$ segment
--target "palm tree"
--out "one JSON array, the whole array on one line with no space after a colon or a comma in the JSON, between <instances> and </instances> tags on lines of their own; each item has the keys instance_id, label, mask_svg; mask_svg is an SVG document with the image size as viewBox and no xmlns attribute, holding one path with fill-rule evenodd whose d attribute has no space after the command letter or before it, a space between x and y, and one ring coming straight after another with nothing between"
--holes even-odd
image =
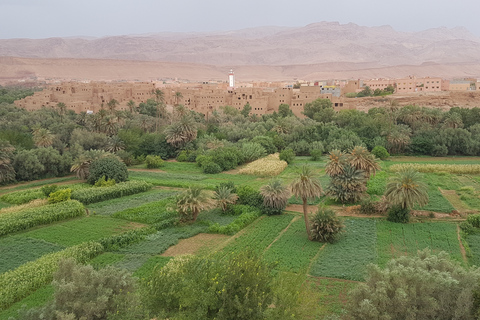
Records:
<instances>
[{"instance_id":1,"label":"palm tree","mask_svg":"<svg viewBox=\"0 0 480 320\"><path fill-rule=\"evenodd\" d=\"M364 171L356 168L349 164L343 165L343 171L340 173L331 177L330 183L327 189L327 194L337 201L341 201L342 203L349 202L357 202L365 194L366 190L366 177Z\"/></svg>"},{"instance_id":2,"label":"palm tree","mask_svg":"<svg viewBox=\"0 0 480 320\"><path fill-rule=\"evenodd\" d=\"M33 138L34 142L37 147L48 147L52 145L53 144L54 136L48 129L42 128L38 128L33 130Z\"/></svg>"},{"instance_id":3,"label":"palm tree","mask_svg":"<svg viewBox=\"0 0 480 320\"><path fill-rule=\"evenodd\" d=\"M224 213L226 211L229 204L233 204L238 200L238 196L234 193L233 194L232 189L231 189L226 186L222 186L218 188L218 189L215 193L213 198L221 208Z\"/></svg>"},{"instance_id":4,"label":"palm tree","mask_svg":"<svg viewBox=\"0 0 480 320\"><path fill-rule=\"evenodd\" d=\"M120 159L119 157L108 152L101 150L90 150L84 152L75 159L71 168L70 171L76 173L77 178L84 180L88 178L89 172L89 168L92 162L100 158L107 157L116 157Z\"/></svg>"},{"instance_id":5,"label":"palm tree","mask_svg":"<svg viewBox=\"0 0 480 320\"><path fill-rule=\"evenodd\" d=\"M13 151L16 149L10 145L10 143L0 140L0 184L11 181L15 181L15 171L11 163L11 158Z\"/></svg>"},{"instance_id":6,"label":"palm tree","mask_svg":"<svg viewBox=\"0 0 480 320\"><path fill-rule=\"evenodd\" d=\"M350 164L354 167L359 170L363 170L367 178L369 178L371 174L375 175L376 171L381 169L374 155L369 152L365 147L361 146L355 146L351 152L347 157Z\"/></svg>"},{"instance_id":7,"label":"palm tree","mask_svg":"<svg viewBox=\"0 0 480 320\"><path fill-rule=\"evenodd\" d=\"M190 220L193 222L195 222L198 216L199 212L212 208L214 202L204 190L197 186L192 186L182 193L177 196L176 203L177 209L183 220Z\"/></svg>"},{"instance_id":8,"label":"palm tree","mask_svg":"<svg viewBox=\"0 0 480 320\"><path fill-rule=\"evenodd\" d=\"M309 240L311 240L311 232L309 224L307 200L314 199L321 196L323 192L321 184L318 179L308 166L303 166L297 177L290 186L292 193L295 197L301 198L303 202L303 209L305 224Z\"/></svg>"},{"instance_id":9,"label":"palm tree","mask_svg":"<svg viewBox=\"0 0 480 320\"><path fill-rule=\"evenodd\" d=\"M119 103L117 100L113 99L111 99L107 104L108 110L109 108L110 113L113 113L114 112L116 107Z\"/></svg>"},{"instance_id":10,"label":"palm tree","mask_svg":"<svg viewBox=\"0 0 480 320\"><path fill-rule=\"evenodd\" d=\"M156 89L151 92L155 95L155 99L157 108L157 116L156 131L158 132L160 125L160 118L165 116L165 110L166 112L165 105L164 101L165 103L164 93L161 89Z\"/></svg>"},{"instance_id":11,"label":"palm tree","mask_svg":"<svg viewBox=\"0 0 480 320\"><path fill-rule=\"evenodd\" d=\"M329 154L329 160L325 167L325 173L330 176L333 176L339 174L343 172L343 167L345 164L347 159L345 153L339 150L332 150Z\"/></svg>"},{"instance_id":12,"label":"palm tree","mask_svg":"<svg viewBox=\"0 0 480 320\"><path fill-rule=\"evenodd\" d=\"M182 93L177 91L176 93L175 91L175 98L176 104L174 104L178 106L180 104L179 102L182 97L183 99L183 97Z\"/></svg>"},{"instance_id":13,"label":"palm tree","mask_svg":"<svg viewBox=\"0 0 480 320\"><path fill-rule=\"evenodd\" d=\"M60 116L61 122L63 122L63 117L65 114L67 107L65 103L59 102L56 106L58 110L58 112Z\"/></svg>"},{"instance_id":14,"label":"palm tree","mask_svg":"<svg viewBox=\"0 0 480 320\"><path fill-rule=\"evenodd\" d=\"M128 109L129 107L129 112L132 114L137 111L137 107L134 101L133 100L129 100L127 104Z\"/></svg>"},{"instance_id":15,"label":"palm tree","mask_svg":"<svg viewBox=\"0 0 480 320\"><path fill-rule=\"evenodd\" d=\"M390 131L387 136L388 146L389 152L395 154L401 153L410 143L411 130L409 126L403 125L395 125Z\"/></svg>"},{"instance_id":16,"label":"palm tree","mask_svg":"<svg viewBox=\"0 0 480 320\"><path fill-rule=\"evenodd\" d=\"M428 188L424 183L420 181L421 176L418 172L411 168L407 168L399 172L397 176L392 181L387 184L385 195L386 199L395 205L399 205L403 208L411 209L416 204L423 206L428 204Z\"/></svg>"},{"instance_id":17,"label":"palm tree","mask_svg":"<svg viewBox=\"0 0 480 320\"><path fill-rule=\"evenodd\" d=\"M445 116L444 123L445 127L452 128L459 128L463 127L463 121L461 115L455 112L451 113L450 113Z\"/></svg>"},{"instance_id":18,"label":"palm tree","mask_svg":"<svg viewBox=\"0 0 480 320\"><path fill-rule=\"evenodd\" d=\"M172 123L171 125L166 128L164 132L166 136L166 141L174 146L178 147L188 142L195 140L197 135L196 124L193 118L187 115L183 117L177 122Z\"/></svg>"},{"instance_id":19,"label":"palm tree","mask_svg":"<svg viewBox=\"0 0 480 320\"><path fill-rule=\"evenodd\" d=\"M274 209L279 211L279 213L284 210L287 205L290 196L290 192L287 186L283 185L281 180L275 179L270 181L267 185L265 185L260 188L260 192L263 197L263 203L266 207Z\"/></svg>"},{"instance_id":20,"label":"palm tree","mask_svg":"<svg viewBox=\"0 0 480 320\"><path fill-rule=\"evenodd\" d=\"M118 151L126 149L125 148L125 143L116 135L115 135L108 138L106 150L107 151L114 153L118 152Z\"/></svg>"}]
</instances>

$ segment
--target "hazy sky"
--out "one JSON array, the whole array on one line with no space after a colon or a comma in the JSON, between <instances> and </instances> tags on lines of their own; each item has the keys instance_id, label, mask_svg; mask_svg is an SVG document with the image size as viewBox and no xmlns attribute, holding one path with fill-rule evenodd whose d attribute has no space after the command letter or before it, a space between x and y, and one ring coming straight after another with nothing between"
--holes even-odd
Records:
<instances>
[{"instance_id":1,"label":"hazy sky","mask_svg":"<svg viewBox=\"0 0 480 320\"><path fill-rule=\"evenodd\" d=\"M180 0L0 0L0 38L39 38L75 36L96 36L117 35L172 31L186 32L195 31L225 31L260 26L302 26L319 21L337 21L341 23L351 22L366 26L390 25L399 31L416 31L443 26L448 27L463 26L480 37L479 0L401 0L397 1L385 0L329 0Z\"/></svg>"}]
</instances>

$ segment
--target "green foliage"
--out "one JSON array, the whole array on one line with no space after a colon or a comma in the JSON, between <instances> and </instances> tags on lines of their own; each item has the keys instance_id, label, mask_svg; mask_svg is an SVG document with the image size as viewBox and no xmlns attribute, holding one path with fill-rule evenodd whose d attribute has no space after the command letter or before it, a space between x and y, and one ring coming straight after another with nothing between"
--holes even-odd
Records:
<instances>
[{"instance_id":1,"label":"green foliage","mask_svg":"<svg viewBox=\"0 0 480 320\"><path fill-rule=\"evenodd\" d=\"M360 214L369 215L377 213L376 207L374 202L370 199L364 199L360 204L360 209L359 207L358 211Z\"/></svg>"},{"instance_id":2,"label":"green foliage","mask_svg":"<svg viewBox=\"0 0 480 320\"><path fill-rule=\"evenodd\" d=\"M263 211L268 215L281 214L288 204L288 200L290 196L290 191L288 186L282 184L282 181L278 179L272 179L268 184L261 187L260 192L263 198Z\"/></svg>"},{"instance_id":3,"label":"green foliage","mask_svg":"<svg viewBox=\"0 0 480 320\"><path fill-rule=\"evenodd\" d=\"M54 272L57 270L59 261L66 258L73 258L79 263L84 263L103 251L103 247L98 243L92 242L88 242L77 246L71 247L61 251L45 255L38 259L27 263L13 270L4 273L0 275L0 311L4 310L14 303L25 297L35 290L52 281ZM14 287L11 283L15 283Z\"/></svg>"},{"instance_id":4,"label":"green foliage","mask_svg":"<svg viewBox=\"0 0 480 320\"><path fill-rule=\"evenodd\" d=\"M275 145L274 140L272 137L264 135L257 135L250 141L253 143L257 143L261 144L268 154L272 154L278 151Z\"/></svg>"},{"instance_id":5,"label":"green foliage","mask_svg":"<svg viewBox=\"0 0 480 320\"><path fill-rule=\"evenodd\" d=\"M48 203L51 204L67 201L71 199L71 196L72 190L67 188L68 189L63 189L50 193L49 197L48 198Z\"/></svg>"},{"instance_id":6,"label":"green foliage","mask_svg":"<svg viewBox=\"0 0 480 320\"><path fill-rule=\"evenodd\" d=\"M410 219L410 209L397 205L393 205L388 211L387 220L392 222L401 223L408 223Z\"/></svg>"},{"instance_id":7,"label":"green foliage","mask_svg":"<svg viewBox=\"0 0 480 320\"><path fill-rule=\"evenodd\" d=\"M145 157L145 162L148 169L156 169L164 166L164 160L159 156L149 155Z\"/></svg>"},{"instance_id":8,"label":"green foliage","mask_svg":"<svg viewBox=\"0 0 480 320\"><path fill-rule=\"evenodd\" d=\"M167 265L159 270L155 270L146 286L146 291L149 292L148 305L155 314L164 314L168 317L177 316L187 319L266 319L269 312L269 306L276 301L278 292L270 275L271 266L267 265L254 254L247 252L231 254L228 259L222 260L214 256L201 257L197 256L178 257L169 261ZM275 306L277 316L287 309L293 309L297 298L295 294L291 299Z\"/></svg>"},{"instance_id":9,"label":"green foliage","mask_svg":"<svg viewBox=\"0 0 480 320\"><path fill-rule=\"evenodd\" d=\"M313 261L310 274L317 277L326 277L362 281L364 280L366 266L376 262L377 253L376 242L376 223L374 219L363 218L361 219L345 219L345 226L346 233L343 235L341 240L333 244L329 244L322 249L317 259Z\"/></svg>"},{"instance_id":10,"label":"green foliage","mask_svg":"<svg viewBox=\"0 0 480 320\"><path fill-rule=\"evenodd\" d=\"M292 150L294 149L285 149L281 151L279 155L279 159L282 160L286 161L289 165L290 164L295 160L295 152Z\"/></svg>"},{"instance_id":11,"label":"green foliage","mask_svg":"<svg viewBox=\"0 0 480 320\"><path fill-rule=\"evenodd\" d=\"M0 215L0 236L3 235L27 229L39 225L48 224L54 222L84 215L85 211L83 206L80 202L72 200L67 201L17 212L8 213Z\"/></svg>"},{"instance_id":12,"label":"green foliage","mask_svg":"<svg viewBox=\"0 0 480 320\"><path fill-rule=\"evenodd\" d=\"M333 198L337 201L341 201L343 203L348 202L353 203L358 201L364 196L366 189L366 180L365 175L363 170L359 170L352 166L348 164L343 166L343 170L341 173L331 176L330 184L327 188L327 194Z\"/></svg>"},{"instance_id":13,"label":"green foliage","mask_svg":"<svg viewBox=\"0 0 480 320\"><path fill-rule=\"evenodd\" d=\"M222 168L216 163L212 161L206 161L208 162L203 162L202 167L204 173L209 174L216 174L222 172Z\"/></svg>"},{"instance_id":14,"label":"green foliage","mask_svg":"<svg viewBox=\"0 0 480 320\"><path fill-rule=\"evenodd\" d=\"M243 154L245 163L246 162L251 162L267 155L267 153L265 149L260 143L251 142L249 143L243 143L242 146L241 150Z\"/></svg>"},{"instance_id":15,"label":"green foliage","mask_svg":"<svg viewBox=\"0 0 480 320\"><path fill-rule=\"evenodd\" d=\"M91 266L87 266L77 265L74 260L69 259L60 261L58 269L54 276L53 284L54 290L54 300L42 308L20 312L20 318L25 320L42 319L46 318L54 320L71 319L116 319L110 316L119 313L129 313L129 319L144 319L145 314L141 313L138 296L134 294L136 290L134 280L128 272L124 270L116 269L110 266L97 271ZM128 300L129 302L128 306L123 304Z\"/></svg>"},{"instance_id":16,"label":"green foliage","mask_svg":"<svg viewBox=\"0 0 480 320\"><path fill-rule=\"evenodd\" d=\"M112 217L143 223L152 224L160 222L164 220L175 218L178 214L173 210L174 204L174 200L170 198L160 200L148 203L132 208L127 209L120 211L115 212Z\"/></svg>"},{"instance_id":17,"label":"green foliage","mask_svg":"<svg viewBox=\"0 0 480 320\"><path fill-rule=\"evenodd\" d=\"M244 159L242 153L238 148L234 147L224 147L222 148L218 148L210 151L208 155L212 157L212 161L221 167L222 171L230 170L236 168L239 164L244 162Z\"/></svg>"},{"instance_id":18,"label":"green foliage","mask_svg":"<svg viewBox=\"0 0 480 320\"><path fill-rule=\"evenodd\" d=\"M241 206L234 206L242 208L241 213L234 221L227 225L222 226L218 223L209 226L208 231L210 233L217 233L221 234L232 235L243 229L245 227L250 224L254 221L261 215L261 211L259 209L248 206L239 205Z\"/></svg>"},{"instance_id":19,"label":"green foliage","mask_svg":"<svg viewBox=\"0 0 480 320\"><path fill-rule=\"evenodd\" d=\"M336 241L341 233L344 232L345 227L343 223L340 218L336 215L334 211L325 207L319 207L315 215L311 219L311 233L312 239L321 242L325 242L332 243Z\"/></svg>"},{"instance_id":20,"label":"green foliage","mask_svg":"<svg viewBox=\"0 0 480 320\"><path fill-rule=\"evenodd\" d=\"M320 161L323 154L323 151L318 149L312 149L314 150L310 150L311 160L314 161Z\"/></svg>"},{"instance_id":21,"label":"green foliage","mask_svg":"<svg viewBox=\"0 0 480 320\"><path fill-rule=\"evenodd\" d=\"M332 109L332 102L328 99L318 99L310 103L305 103L304 108L303 114L309 118L314 119L316 113L320 113L325 109Z\"/></svg>"},{"instance_id":22,"label":"green foliage","mask_svg":"<svg viewBox=\"0 0 480 320\"><path fill-rule=\"evenodd\" d=\"M467 222L471 224L472 226L476 228L480 228L480 214L469 214L467 218Z\"/></svg>"},{"instance_id":23,"label":"green foliage","mask_svg":"<svg viewBox=\"0 0 480 320\"><path fill-rule=\"evenodd\" d=\"M41 191L43 190L37 189L29 189L27 190L22 190L9 193L1 196L0 200L8 203L18 205L27 203L33 200L38 199L45 198L44 192Z\"/></svg>"},{"instance_id":24,"label":"green foliage","mask_svg":"<svg viewBox=\"0 0 480 320\"><path fill-rule=\"evenodd\" d=\"M117 235L113 235L108 237L103 238L98 241L103 247L105 251L115 251L132 244L137 243L146 238L147 236L156 232L155 228L143 228L131 230Z\"/></svg>"},{"instance_id":25,"label":"green foliage","mask_svg":"<svg viewBox=\"0 0 480 320\"><path fill-rule=\"evenodd\" d=\"M242 204L257 208L261 208L263 203L263 199L262 196L259 191L256 190L250 186L246 185L237 188L238 202L238 204Z\"/></svg>"},{"instance_id":26,"label":"green foliage","mask_svg":"<svg viewBox=\"0 0 480 320\"><path fill-rule=\"evenodd\" d=\"M427 186L420 180L421 178L420 174L412 168L407 168L400 171L398 175L389 182L386 189L385 196L392 204L400 205L403 208L411 208L416 204L423 206L427 204L429 199Z\"/></svg>"},{"instance_id":27,"label":"green foliage","mask_svg":"<svg viewBox=\"0 0 480 320\"><path fill-rule=\"evenodd\" d=\"M387 174L384 170L380 172L376 173L376 175L371 177L367 182L366 187L367 185L367 193L371 195L382 195L385 193L387 182Z\"/></svg>"},{"instance_id":28,"label":"green foliage","mask_svg":"<svg viewBox=\"0 0 480 320\"><path fill-rule=\"evenodd\" d=\"M372 149L372 153L375 157L379 159L384 160L390 157L390 155L386 149L382 146L376 146Z\"/></svg>"},{"instance_id":29,"label":"green foliage","mask_svg":"<svg viewBox=\"0 0 480 320\"><path fill-rule=\"evenodd\" d=\"M16 176L17 180L33 180L50 177L55 177L65 175L69 173L72 160L70 153L66 152L61 155L59 151L50 147L46 148L40 148L28 150L21 150L14 156L12 164L16 172Z\"/></svg>"},{"instance_id":30,"label":"green foliage","mask_svg":"<svg viewBox=\"0 0 480 320\"><path fill-rule=\"evenodd\" d=\"M129 181L116 184L110 187L96 188L89 188L81 189L73 191L71 198L77 200L85 204L93 203L121 197L138 193L144 192L152 188L152 185L149 183L141 181Z\"/></svg>"},{"instance_id":31,"label":"green foliage","mask_svg":"<svg viewBox=\"0 0 480 320\"><path fill-rule=\"evenodd\" d=\"M113 179L117 182L125 182L128 178L128 170L125 164L115 157L102 157L92 162L89 168L89 175L87 181L93 185L96 181L104 176L108 180Z\"/></svg>"},{"instance_id":32,"label":"green foliage","mask_svg":"<svg viewBox=\"0 0 480 320\"><path fill-rule=\"evenodd\" d=\"M116 183L115 179L110 179L106 180L105 176L103 176L95 182L94 187L110 187L115 185Z\"/></svg>"},{"instance_id":33,"label":"green foliage","mask_svg":"<svg viewBox=\"0 0 480 320\"><path fill-rule=\"evenodd\" d=\"M467 221L464 221L459 224L460 229L466 234L468 235L469 234L474 233L476 228L471 223Z\"/></svg>"},{"instance_id":34,"label":"green foliage","mask_svg":"<svg viewBox=\"0 0 480 320\"><path fill-rule=\"evenodd\" d=\"M40 189L45 196L46 197L47 197L52 193L58 190L60 188L56 185L45 185Z\"/></svg>"},{"instance_id":35,"label":"green foliage","mask_svg":"<svg viewBox=\"0 0 480 320\"><path fill-rule=\"evenodd\" d=\"M370 319L377 318L379 314L395 319L472 319L472 314L477 311L472 309L474 292L478 287L480 276L479 270L475 268L465 269L457 263L450 260L448 255L444 252L434 255L429 250L419 251L417 257L400 257L390 261L384 270L374 265L369 266L366 282L361 284L350 293L350 302L347 307L350 316L356 319Z\"/></svg>"}]
</instances>

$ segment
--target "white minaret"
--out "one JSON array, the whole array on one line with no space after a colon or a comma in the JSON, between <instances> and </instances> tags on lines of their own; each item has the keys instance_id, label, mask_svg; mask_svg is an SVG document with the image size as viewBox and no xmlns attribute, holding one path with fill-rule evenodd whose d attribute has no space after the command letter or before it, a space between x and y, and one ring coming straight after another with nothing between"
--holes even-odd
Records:
<instances>
[{"instance_id":1,"label":"white minaret","mask_svg":"<svg viewBox=\"0 0 480 320\"><path fill-rule=\"evenodd\" d=\"M229 86L230 88L234 88L235 86L235 79L233 70L231 69L229 73L228 80L229 78Z\"/></svg>"}]
</instances>

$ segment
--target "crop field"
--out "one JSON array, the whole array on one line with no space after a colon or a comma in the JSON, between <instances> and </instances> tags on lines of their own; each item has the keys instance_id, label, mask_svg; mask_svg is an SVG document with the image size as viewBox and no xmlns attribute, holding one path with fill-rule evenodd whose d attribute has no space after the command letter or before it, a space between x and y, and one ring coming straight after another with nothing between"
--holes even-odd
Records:
<instances>
[{"instance_id":1,"label":"crop field","mask_svg":"<svg viewBox=\"0 0 480 320\"><path fill-rule=\"evenodd\" d=\"M30 226L26 229L19 229L0 237L0 275L14 271L41 258L90 241L99 241L110 236L123 237L123 233L145 227L149 234L143 233L141 237L118 246L109 246L107 250L97 255L88 263L99 269L109 265L130 270L137 278L144 279L155 269L164 266L172 257L161 256L168 248L175 245L182 239L190 238L198 234L228 229L216 250L222 255L243 250L257 251L267 262L274 264L276 272L290 272L309 275L308 281L319 295L315 298L322 307L320 316L331 314L341 315L349 291L365 278L365 267L372 262L384 266L389 259L405 255L414 255L418 251L428 247L435 252L446 251L454 259L466 265L480 265L480 232L465 237L467 262L462 254L457 231L458 221L451 221L426 218L415 219L416 223L404 224L391 223L382 218L358 217L345 217L346 232L333 245L308 241L303 216L299 213L288 213L278 216L251 216L246 224L231 228L242 215L223 214L219 208L201 212L195 224L165 224L158 228L159 223L172 220L176 213L172 209L175 196L184 188L195 185L212 190L221 182L234 182L236 186L250 185L257 190L269 181L268 177L242 175L237 172L242 168L218 174L207 175L194 163L167 162L160 170L147 170L139 167L130 169L130 179L134 181L144 181L158 187L139 193L112 198L103 195L94 203L80 205L88 210L88 216L83 209L81 216L67 217L62 221L46 220L44 224ZM450 202L441 192L446 190L455 195L465 208L480 211L480 176L442 172L422 172L422 179L428 185L429 204L419 210L450 213L459 203ZM382 170L369 180L367 192L374 200L382 195L389 180L395 174L388 169L393 165L407 163L434 164L478 164L478 160L471 158L433 158L393 157L388 161L381 162ZM26 183L7 189L0 189L0 208L10 207L43 197L39 190L41 186L54 183L61 183L63 188L67 184L77 190L89 187L82 183L75 183L73 176ZM277 176L286 184L291 182L302 165L309 165L317 174L325 190L330 178L324 174L325 160L312 161L307 157L297 157L294 163L290 164ZM13 316L23 303L29 306L40 306L53 297L52 286L43 284L30 295L0 312L0 320ZM309 204L334 204L325 195ZM291 197L288 204L301 204L302 200ZM37 208L23 210L18 207L18 212L45 209L45 204Z\"/></svg>"}]
</instances>

